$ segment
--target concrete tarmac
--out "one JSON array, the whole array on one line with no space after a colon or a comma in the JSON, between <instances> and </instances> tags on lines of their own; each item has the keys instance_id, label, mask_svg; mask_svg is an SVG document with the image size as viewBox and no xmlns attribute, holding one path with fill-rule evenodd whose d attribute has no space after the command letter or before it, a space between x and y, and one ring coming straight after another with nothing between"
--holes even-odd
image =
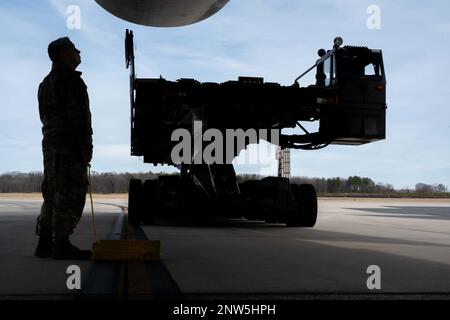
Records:
<instances>
[{"instance_id":1,"label":"concrete tarmac","mask_svg":"<svg viewBox=\"0 0 450 320\"><path fill-rule=\"evenodd\" d=\"M201 224L185 223L168 223L144 228L149 238L161 240L164 262L183 293L206 295L214 294L247 295L258 294L279 297L290 294L331 293L359 294L382 293L450 293L450 200L354 199L325 199L319 201L320 216L315 229L287 228L281 225L252 222L241 220L215 221ZM381 290L370 291L366 283L370 275L366 271L372 264L381 268Z\"/></svg>"},{"instance_id":2,"label":"concrete tarmac","mask_svg":"<svg viewBox=\"0 0 450 320\"><path fill-rule=\"evenodd\" d=\"M383 293L450 293L450 200L354 199L326 199L319 200L319 218L317 226L313 229L287 228L281 225L239 220L216 220L199 223L184 221L171 222L167 221L143 228L149 239L161 240L163 261L183 294L194 297L245 297L264 296L284 299L301 294L327 293L362 294ZM67 289L67 267L74 264L80 266L84 285L92 266L91 262L56 261L51 259L38 259L32 256L38 238L34 234L35 224L42 201L37 197L1 195L0 203L0 299L31 299L72 298L77 293ZM104 199L96 199L97 222L99 237L106 238L112 230L114 222L121 211L119 207L126 204L126 198L109 197ZM75 245L86 248L91 246L93 239L89 206L73 238ZM381 291L370 291L367 286L367 268L373 265L379 266L381 271Z\"/></svg>"},{"instance_id":3,"label":"concrete tarmac","mask_svg":"<svg viewBox=\"0 0 450 320\"><path fill-rule=\"evenodd\" d=\"M72 265L80 266L82 285L86 282L93 262L87 261L58 261L51 259L40 259L33 256L38 238L35 234L36 222L42 201L38 195L0 195L0 299L71 299L77 294L78 290L69 290L66 283L69 276L66 269ZM97 212L96 216L98 237L103 240L110 234L114 223L121 209L115 206L96 203L95 207ZM90 207L86 205L86 209L71 241L80 248L91 249L94 242ZM110 203L118 205L124 201L105 199Z\"/></svg>"}]
</instances>

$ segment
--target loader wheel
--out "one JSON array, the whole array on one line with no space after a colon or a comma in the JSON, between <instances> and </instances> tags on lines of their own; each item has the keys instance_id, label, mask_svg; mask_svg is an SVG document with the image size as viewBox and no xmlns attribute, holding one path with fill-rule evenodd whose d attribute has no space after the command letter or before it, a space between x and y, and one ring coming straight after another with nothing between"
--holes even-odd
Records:
<instances>
[{"instance_id":1,"label":"loader wheel","mask_svg":"<svg viewBox=\"0 0 450 320\"><path fill-rule=\"evenodd\" d=\"M317 195L315 189L313 185L297 185L293 184L291 187L293 195L299 206L299 212L295 215L293 215L288 218L287 225L290 227L308 227L310 228L315 226L317 219L317 213L318 209L317 200Z\"/></svg>"},{"instance_id":2,"label":"loader wheel","mask_svg":"<svg viewBox=\"0 0 450 320\"><path fill-rule=\"evenodd\" d=\"M144 193L144 197L146 204L144 207L145 208L142 212L142 221L144 225L154 225L156 221L156 215L159 209L159 202L160 204L159 197L159 180L146 180L143 187Z\"/></svg>"},{"instance_id":3,"label":"loader wheel","mask_svg":"<svg viewBox=\"0 0 450 320\"><path fill-rule=\"evenodd\" d=\"M131 225L135 226L139 226L142 221L143 197L143 186L141 180L132 179L130 182L129 189L128 213L128 221Z\"/></svg>"}]
</instances>

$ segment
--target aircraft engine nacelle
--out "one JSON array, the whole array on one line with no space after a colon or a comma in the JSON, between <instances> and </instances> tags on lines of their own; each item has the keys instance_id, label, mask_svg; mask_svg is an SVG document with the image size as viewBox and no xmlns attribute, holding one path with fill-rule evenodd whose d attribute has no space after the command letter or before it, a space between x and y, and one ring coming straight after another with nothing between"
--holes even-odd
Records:
<instances>
[{"instance_id":1,"label":"aircraft engine nacelle","mask_svg":"<svg viewBox=\"0 0 450 320\"><path fill-rule=\"evenodd\" d=\"M213 15L223 8L230 0L96 0L97 3L112 14L120 18L130 22L147 26L158 27L173 27L189 25L203 20Z\"/></svg>"}]
</instances>

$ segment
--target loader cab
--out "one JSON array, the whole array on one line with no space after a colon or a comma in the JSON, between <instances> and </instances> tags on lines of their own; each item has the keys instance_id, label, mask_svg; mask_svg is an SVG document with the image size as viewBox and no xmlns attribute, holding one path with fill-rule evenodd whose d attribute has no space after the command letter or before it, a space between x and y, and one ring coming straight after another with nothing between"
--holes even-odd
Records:
<instances>
[{"instance_id":1,"label":"loader cab","mask_svg":"<svg viewBox=\"0 0 450 320\"><path fill-rule=\"evenodd\" d=\"M372 50L365 47L342 46L335 43L334 48L327 52L320 50L318 55L322 57L316 64L317 68L315 88L319 90L321 96L316 99L321 110L320 129L321 136L328 137L332 144L355 145L363 144L385 139L386 135L386 80L381 50ZM325 97L330 94L335 95L332 99Z\"/></svg>"},{"instance_id":2,"label":"loader cab","mask_svg":"<svg viewBox=\"0 0 450 320\"><path fill-rule=\"evenodd\" d=\"M373 50L363 47L347 47L337 47L325 53L325 49L318 52L322 56L317 65L316 82L316 87L331 88L338 89L340 94L340 101L351 103L377 103L385 104L386 98L386 81L382 54L382 50Z\"/></svg>"}]
</instances>

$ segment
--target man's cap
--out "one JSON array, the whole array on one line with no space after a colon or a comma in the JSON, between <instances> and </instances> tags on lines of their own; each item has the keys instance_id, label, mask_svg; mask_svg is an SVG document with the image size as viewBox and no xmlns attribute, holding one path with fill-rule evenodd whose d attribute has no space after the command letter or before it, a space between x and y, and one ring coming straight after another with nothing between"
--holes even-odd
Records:
<instances>
[{"instance_id":1,"label":"man's cap","mask_svg":"<svg viewBox=\"0 0 450 320\"><path fill-rule=\"evenodd\" d=\"M54 63L57 58L59 54L60 53L68 49L73 48L79 52L80 54L80 52L75 46L73 42L67 37L63 37L56 40L50 43L48 47L48 53L50 58Z\"/></svg>"}]
</instances>

